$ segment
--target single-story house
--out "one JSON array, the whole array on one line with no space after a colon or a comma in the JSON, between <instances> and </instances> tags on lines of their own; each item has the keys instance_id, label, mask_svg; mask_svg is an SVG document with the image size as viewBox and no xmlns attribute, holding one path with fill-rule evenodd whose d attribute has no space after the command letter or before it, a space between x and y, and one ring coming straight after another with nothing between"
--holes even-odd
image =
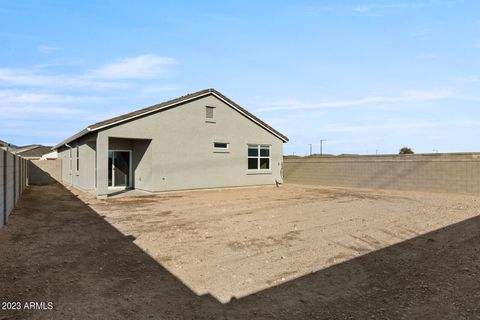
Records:
<instances>
[{"instance_id":1,"label":"single-story house","mask_svg":"<svg viewBox=\"0 0 480 320\"><path fill-rule=\"evenodd\" d=\"M50 152L45 154L41 156L40 160L54 160L58 158L58 152L55 150L50 150Z\"/></svg>"},{"instance_id":2,"label":"single-story house","mask_svg":"<svg viewBox=\"0 0 480 320\"><path fill-rule=\"evenodd\" d=\"M8 148L9 145L10 144L2 140L0 140L0 149L5 150Z\"/></svg>"},{"instance_id":3,"label":"single-story house","mask_svg":"<svg viewBox=\"0 0 480 320\"><path fill-rule=\"evenodd\" d=\"M14 151L15 154L29 160L38 160L48 154L52 154L52 147L50 146L37 145L33 145L31 146L23 147L19 149Z\"/></svg>"},{"instance_id":4,"label":"single-story house","mask_svg":"<svg viewBox=\"0 0 480 320\"><path fill-rule=\"evenodd\" d=\"M62 160L62 182L92 193L100 197L126 189L138 189L150 192L193 189L258 185L274 184L282 181L283 143L287 142L288 138L219 92L213 89L206 89L94 124L81 131L53 147L58 153L58 158Z\"/></svg>"}]
</instances>

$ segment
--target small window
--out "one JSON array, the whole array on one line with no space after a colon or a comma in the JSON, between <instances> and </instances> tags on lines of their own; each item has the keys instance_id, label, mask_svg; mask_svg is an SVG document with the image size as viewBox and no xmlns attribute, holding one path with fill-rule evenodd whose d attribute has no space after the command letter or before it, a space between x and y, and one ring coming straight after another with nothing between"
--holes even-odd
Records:
<instances>
[{"instance_id":1,"label":"small window","mask_svg":"<svg viewBox=\"0 0 480 320\"><path fill-rule=\"evenodd\" d=\"M79 171L79 165L80 161L79 156L79 147L77 144L76 151L76 171Z\"/></svg>"},{"instance_id":2,"label":"small window","mask_svg":"<svg viewBox=\"0 0 480 320\"><path fill-rule=\"evenodd\" d=\"M248 145L248 170L270 170L270 145Z\"/></svg>"},{"instance_id":3,"label":"small window","mask_svg":"<svg viewBox=\"0 0 480 320\"><path fill-rule=\"evenodd\" d=\"M214 148L221 149L228 149L229 144L228 143L218 142L214 142Z\"/></svg>"},{"instance_id":4,"label":"small window","mask_svg":"<svg viewBox=\"0 0 480 320\"><path fill-rule=\"evenodd\" d=\"M213 120L214 118L214 111L215 107L207 106L206 107L206 119L209 120Z\"/></svg>"}]
</instances>

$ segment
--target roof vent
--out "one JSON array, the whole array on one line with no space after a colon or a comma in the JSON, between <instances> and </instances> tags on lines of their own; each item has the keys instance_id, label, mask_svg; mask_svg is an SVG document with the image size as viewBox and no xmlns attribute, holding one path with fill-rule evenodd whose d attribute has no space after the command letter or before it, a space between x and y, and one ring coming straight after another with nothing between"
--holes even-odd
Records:
<instances>
[{"instance_id":1,"label":"roof vent","mask_svg":"<svg viewBox=\"0 0 480 320\"><path fill-rule=\"evenodd\" d=\"M208 106L206 106L206 119L210 119L210 120L214 119L214 107Z\"/></svg>"}]
</instances>

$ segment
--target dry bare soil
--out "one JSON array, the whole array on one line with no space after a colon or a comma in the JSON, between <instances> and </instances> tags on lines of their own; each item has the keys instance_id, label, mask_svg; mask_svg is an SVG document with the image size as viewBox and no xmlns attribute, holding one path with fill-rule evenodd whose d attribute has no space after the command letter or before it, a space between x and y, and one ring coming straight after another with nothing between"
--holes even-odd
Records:
<instances>
[{"instance_id":1,"label":"dry bare soil","mask_svg":"<svg viewBox=\"0 0 480 320\"><path fill-rule=\"evenodd\" d=\"M0 319L120 319L365 319L480 319L480 201L476 196L318 187L297 185L168 193L158 195L121 197L102 201L75 190L70 191L59 185L30 187L11 216L8 225L0 230L0 301L53 301L54 310L0 311Z\"/></svg>"}]
</instances>

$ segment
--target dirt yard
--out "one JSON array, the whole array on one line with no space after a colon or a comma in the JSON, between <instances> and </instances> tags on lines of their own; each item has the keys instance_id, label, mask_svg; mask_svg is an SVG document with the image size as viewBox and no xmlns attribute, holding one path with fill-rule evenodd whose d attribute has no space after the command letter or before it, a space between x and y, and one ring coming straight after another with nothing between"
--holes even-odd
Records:
<instances>
[{"instance_id":1,"label":"dirt yard","mask_svg":"<svg viewBox=\"0 0 480 320\"><path fill-rule=\"evenodd\" d=\"M0 319L55 318L200 319L349 319L368 318L391 319L480 319L480 201L476 196L334 188L294 185L187 192L98 200L86 194L55 186L32 186L23 197L8 226L0 229L0 301L52 301L54 310L0 311Z\"/></svg>"}]
</instances>

